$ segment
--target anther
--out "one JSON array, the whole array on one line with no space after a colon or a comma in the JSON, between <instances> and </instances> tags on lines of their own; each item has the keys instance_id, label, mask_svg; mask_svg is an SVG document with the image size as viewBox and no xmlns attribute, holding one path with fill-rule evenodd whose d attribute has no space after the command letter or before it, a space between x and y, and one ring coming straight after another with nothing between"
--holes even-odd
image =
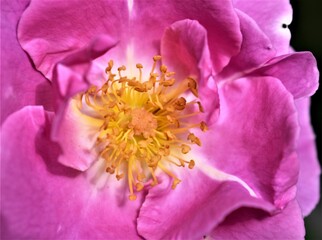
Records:
<instances>
[{"instance_id":1,"label":"anther","mask_svg":"<svg viewBox=\"0 0 322 240\"><path fill-rule=\"evenodd\" d=\"M141 191L144 187L144 185L140 182L138 182L138 184L137 182L135 186L137 191Z\"/></svg>"},{"instance_id":2,"label":"anther","mask_svg":"<svg viewBox=\"0 0 322 240\"><path fill-rule=\"evenodd\" d=\"M159 55L157 55L153 57L154 62L155 61L157 61L161 60L161 56Z\"/></svg>"},{"instance_id":3,"label":"anther","mask_svg":"<svg viewBox=\"0 0 322 240\"><path fill-rule=\"evenodd\" d=\"M175 84L175 79L173 78L169 80L167 80L162 82L162 84L164 87L168 87L173 86L174 82Z\"/></svg>"},{"instance_id":4,"label":"anther","mask_svg":"<svg viewBox=\"0 0 322 240\"><path fill-rule=\"evenodd\" d=\"M97 91L97 87L95 86L91 86L87 91L87 93L91 94L95 94Z\"/></svg>"},{"instance_id":5,"label":"anther","mask_svg":"<svg viewBox=\"0 0 322 240\"><path fill-rule=\"evenodd\" d=\"M136 66L139 70L139 80L141 83L142 79L142 71L143 65L139 63L137 64L136 65Z\"/></svg>"},{"instance_id":6,"label":"anther","mask_svg":"<svg viewBox=\"0 0 322 240\"><path fill-rule=\"evenodd\" d=\"M172 140L176 138L176 136L170 131L166 131L165 134L168 140Z\"/></svg>"},{"instance_id":7,"label":"anther","mask_svg":"<svg viewBox=\"0 0 322 240\"><path fill-rule=\"evenodd\" d=\"M153 87L153 82L151 81L146 81L148 82L144 82L144 86L147 91L151 90Z\"/></svg>"},{"instance_id":8,"label":"anther","mask_svg":"<svg viewBox=\"0 0 322 240\"><path fill-rule=\"evenodd\" d=\"M196 145L201 146L201 142L199 138L197 137L192 133L191 132L188 136L187 140L189 140L193 143L198 144Z\"/></svg>"},{"instance_id":9,"label":"anther","mask_svg":"<svg viewBox=\"0 0 322 240\"><path fill-rule=\"evenodd\" d=\"M108 67L106 67L105 72L107 73L111 71L113 67L113 63L114 65L113 60L110 60L108 63Z\"/></svg>"},{"instance_id":10,"label":"anther","mask_svg":"<svg viewBox=\"0 0 322 240\"><path fill-rule=\"evenodd\" d=\"M124 176L124 174L122 172L121 174L117 174L116 177L118 181L122 179Z\"/></svg>"},{"instance_id":11,"label":"anther","mask_svg":"<svg viewBox=\"0 0 322 240\"><path fill-rule=\"evenodd\" d=\"M176 100L174 106L176 110L181 110L185 109L186 103L186 102L185 98L181 97L180 98Z\"/></svg>"},{"instance_id":12,"label":"anther","mask_svg":"<svg viewBox=\"0 0 322 240\"><path fill-rule=\"evenodd\" d=\"M166 77L170 77L176 74L174 73L176 72L168 72L164 75L166 75Z\"/></svg>"},{"instance_id":13,"label":"anther","mask_svg":"<svg viewBox=\"0 0 322 240\"><path fill-rule=\"evenodd\" d=\"M197 83L193 78L189 77L187 78L188 82L188 87L192 93L193 93L195 97L198 97L197 84Z\"/></svg>"},{"instance_id":14,"label":"anther","mask_svg":"<svg viewBox=\"0 0 322 240\"><path fill-rule=\"evenodd\" d=\"M199 101L197 102L199 109L199 111L203 113L204 111L204 109L201 103Z\"/></svg>"},{"instance_id":15,"label":"anther","mask_svg":"<svg viewBox=\"0 0 322 240\"><path fill-rule=\"evenodd\" d=\"M150 160L150 167L155 167L159 164L158 163L161 159L161 155L157 155L153 156Z\"/></svg>"},{"instance_id":16,"label":"anther","mask_svg":"<svg viewBox=\"0 0 322 240\"><path fill-rule=\"evenodd\" d=\"M184 154L187 154L191 149L191 147L185 144L182 144L181 148L181 152Z\"/></svg>"},{"instance_id":17,"label":"anther","mask_svg":"<svg viewBox=\"0 0 322 240\"><path fill-rule=\"evenodd\" d=\"M192 168L196 165L195 164L194 160L190 160L189 165L188 163L188 168L190 169L194 169Z\"/></svg>"},{"instance_id":18,"label":"anther","mask_svg":"<svg viewBox=\"0 0 322 240\"><path fill-rule=\"evenodd\" d=\"M145 180L146 177L144 173L140 173L139 175L138 173L137 180L141 182Z\"/></svg>"},{"instance_id":19,"label":"anther","mask_svg":"<svg viewBox=\"0 0 322 240\"><path fill-rule=\"evenodd\" d=\"M172 189L174 189L178 186L177 185L182 181L176 178L173 180L172 187Z\"/></svg>"},{"instance_id":20,"label":"anther","mask_svg":"<svg viewBox=\"0 0 322 240\"><path fill-rule=\"evenodd\" d=\"M117 71L125 71L126 69L127 68L123 65L117 69L119 70Z\"/></svg>"},{"instance_id":21,"label":"anther","mask_svg":"<svg viewBox=\"0 0 322 240\"><path fill-rule=\"evenodd\" d=\"M204 121L203 120L200 124L200 129L204 132L208 130L208 127Z\"/></svg>"},{"instance_id":22,"label":"anther","mask_svg":"<svg viewBox=\"0 0 322 240\"><path fill-rule=\"evenodd\" d=\"M136 68L141 69L143 68L143 65L139 63L137 65L136 63Z\"/></svg>"},{"instance_id":23,"label":"anther","mask_svg":"<svg viewBox=\"0 0 322 240\"><path fill-rule=\"evenodd\" d=\"M108 167L106 168L106 172L111 173L109 174L114 174L115 170L114 168Z\"/></svg>"},{"instance_id":24,"label":"anther","mask_svg":"<svg viewBox=\"0 0 322 240\"><path fill-rule=\"evenodd\" d=\"M167 71L167 67L164 65L162 65L160 66L160 70L162 73L166 73Z\"/></svg>"},{"instance_id":25,"label":"anther","mask_svg":"<svg viewBox=\"0 0 322 240\"><path fill-rule=\"evenodd\" d=\"M129 200L133 201L137 199L137 196L134 194L130 194L129 196Z\"/></svg>"}]
</instances>

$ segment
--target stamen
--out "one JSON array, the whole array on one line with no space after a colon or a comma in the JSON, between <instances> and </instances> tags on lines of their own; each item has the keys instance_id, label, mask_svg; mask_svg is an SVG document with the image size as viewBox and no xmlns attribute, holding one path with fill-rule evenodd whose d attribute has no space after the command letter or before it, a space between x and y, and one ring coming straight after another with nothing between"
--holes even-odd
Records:
<instances>
[{"instance_id":1,"label":"stamen","mask_svg":"<svg viewBox=\"0 0 322 240\"><path fill-rule=\"evenodd\" d=\"M200 129L204 132L208 130L208 128L205 122L203 120L200 124Z\"/></svg>"},{"instance_id":2,"label":"stamen","mask_svg":"<svg viewBox=\"0 0 322 240\"><path fill-rule=\"evenodd\" d=\"M194 128L200 128L203 132L208 129L205 122L196 123L192 121L193 117L205 111L200 102L195 99L188 102L184 96L186 91L192 92L194 96L198 97L197 81L190 77L179 82L174 78L175 72L169 72L167 66L161 64L159 70L156 71L158 62L162 57L157 55L153 57L153 64L148 79L143 79L143 65L139 63L135 65L138 70L138 77L130 77L123 75L126 69L123 65L117 68L118 75L112 72L114 64L112 60L108 62L106 69L107 79L101 86L91 86L86 92L79 95L77 99L79 108L84 109L83 113L87 115L86 106L95 112L101 122L97 139L95 144L100 157L106 161L106 173L114 174L117 180L127 179L129 190L129 199L134 201L137 197L136 192L142 191L148 183L152 186L159 184L155 172L158 168L173 180L172 185L173 190L181 181L170 168L170 166L183 167L187 165L190 170L196 165L194 160L184 160L189 156L193 143L201 147L201 140L189 131ZM198 104L199 111L195 112L187 105Z\"/></svg>"},{"instance_id":3,"label":"stamen","mask_svg":"<svg viewBox=\"0 0 322 240\"><path fill-rule=\"evenodd\" d=\"M181 151L183 154L187 154L191 149L191 147L185 144L182 144L182 148Z\"/></svg>"},{"instance_id":4,"label":"stamen","mask_svg":"<svg viewBox=\"0 0 322 240\"><path fill-rule=\"evenodd\" d=\"M196 145L201 146L201 142L199 138L197 137L192 133L191 132L188 136L187 140L189 140L193 143L198 144Z\"/></svg>"},{"instance_id":5,"label":"stamen","mask_svg":"<svg viewBox=\"0 0 322 240\"><path fill-rule=\"evenodd\" d=\"M190 90L194 95L196 97L198 97L197 84L197 83L193 78L189 77L188 80L188 86Z\"/></svg>"},{"instance_id":6,"label":"stamen","mask_svg":"<svg viewBox=\"0 0 322 240\"><path fill-rule=\"evenodd\" d=\"M143 65L139 63L137 64L136 65L136 66L139 70L139 80L141 83L142 79L142 71Z\"/></svg>"},{"instance_id":7,"label":"stamen","mask_svg":"<svg viewBox=\"0 0 322 240\"><path fill-rule=\"evenodd\" d=\"M197 102L199 109L199 111L203 113L204 111L204 109L200 102L199 101Z\"/></svg>"},{"instance_id":8,"label":"stamen","mask_svg":"<svg viewBox=\"0 0 322 240\"><path fill-rule=\"evenodd\" d=\"M191 169L195 166L195 164L194 160L190 160L188 167Z\"/></svg>"}]
</instances>

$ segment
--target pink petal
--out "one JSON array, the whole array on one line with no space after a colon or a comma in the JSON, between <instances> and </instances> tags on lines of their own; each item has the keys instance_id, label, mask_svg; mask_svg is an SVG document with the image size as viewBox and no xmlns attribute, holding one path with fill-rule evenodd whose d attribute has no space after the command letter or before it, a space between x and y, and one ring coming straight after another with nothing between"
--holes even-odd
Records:
<instances>
[{"instance_id":1,"label":"pink petal","mask_svg":"<svg viewBox=\"0 0 322 240\"><path fill-rule=\"evenodd\" d=\"M304 239L305 232L304 225L300 209L296 201L291 201L282 212L271 216L263 211L247 208L243 208L236 211L226 218L224 222L211 233L211 237L215 239L221 240L229 239L233 240L260 239L288 239L297 240Z\"/></svg>"},{"instance_id":2,"label":"pink petal","mask_svg":"<svg viewBox=\"0 0 322 240\"><path fill-rule=\"evenodd\" d=\"M134 38L134 47L138 53L148 53L153 52L157 53L159 50L160 40L165 29L174 22L185 19L197 20L206 30L208 34L208 41L210 43L210 52L215 72L218 72L228 63L229 59L239 51L241 41L241 37L238 19L230 1L222 1L196 0L192 1L168 0L163 0L156 3L148 3L144 0L134 1L132 13L131 14L132 34Z\"/></svg>"},{"instance_id":3,"label":"pink petal","mask_svg":"<svg viewBox=\"0 0 322 240\"><path fill-rule=\"evenodd\" d=\"M51 110L53 102L52 97L50 84L34 69L26 54L22 49L17 40L16 29L18 21L23 11L27 7L29 0L24 1L2 1L1 6L1 53L4 57L1 62L1 94L2 98L1 105L1 123L12 113L26 105L31 105L40 104L45 105L46 109Z\"/></svg>"},{"instance_id":4,"label":"pink petal","mask_svg":"<svg viewBox=\"0 0 322 240\"><path fill-rule=\"evenodd\" d=\"M164 34L161 40L161 54L166 65L170 65L175 71L177 76L181 79L190 76L196 76L201 83L205 82L212 73L212 62L211 62L206 29L195 20L190 20L186 19L186 20L177 21L165 30Z\"/></svg>"},{"instance_id":5,"label":"pink petal","mask_svg":"<svg viewBox=\"0 0 322 240\"><path fill-rule=\"evenodd\" d=\"M317 155L315 143L315 137L311 126L309 109L310 105L310 100L306 98L296 100L296 107L298 111L299 120L301 129L298 143L297 150L298 157L300 161L300 171L299 178L297 186L297 199L302 210L303 215L306 216L314 209L319 200L320 193L319 190L320 189L319 178L321 171L318 160Z\"/></svg>"},{"instance_id":6,"label":"pink petal","mask_svg":"<svg viewBox=\"0 0 322 240\"><path fill-rule=\"evenodd\" d=\"M62 112L58 112L59 115L54 118L54 123L51 136L52 140L56 142L60 145L62 152L58 159L59 162L66 166L83 171L88 169L98 158L98 154L95 150L95 145L99 128L104 123L81 113L77 106L77 101L69 101Z\"/></svg>"},{"instance_id":7,"label":"pink petal","mask_svg":"<svg viewBox=\"0 0 322 240\"><path fill-rule=\"evenodd\" d=\"M171 66L176 73L175 77L178 81L190 76L197 78L198 84L199 97L208 116L209 122L213 122L217 117L219 106L219 102L217 90L212 74L213 69L209 49L206 29L195 20L183 20L176 22L166 29L162 38L161 45L161 55L163 56L164 62L167 66Z\"/></svg>"},{"instance_id":8,"label":"pink petal","mask_svg":"<svg viewBox=\"0 0 322 240\"><path fill-rule=\"evenodd\" d=\"M244 13L236 9L236 11L239 17L241 28L243 38L242 45L240 52L230 60L229 64L220 74L216 79L226 79L230 77L237 77L244 74L249 71L260 66L269 60L274 56L276 52L272 45L270 40L258 26L254 20Z\"/></svg>"},{"instance_id":9,"label":"pink petal","mask_svg":"<svg viewBox=\"0 0 322 240\"><path fill-rule=\"evenodd\" d=\"M289 29L286 27L291 23L292 17L292 9L290 4L288 0L274 0L270 1L256 0L248 1L250 0L234 0L234 6L248 15L255 20L255 21L272 42L273 46L277 51L277 55L285 54L289 52L289 44L291 35Z\"/></svg>"},{"instance_id":10,"label":"pink petal","mask_svg":"<svg viewBox=\"0 0 322 240\"><path fill-rule=\"evenodd\" d=\"M277 78L281 80L288 91L292 93L295 98L310 96L314 94L318 87L319 75L315 58L310 52L302 52L298 53L293 53L286 55L277 57L273 59L264 66L258 69L250 75L261 76L272 76Z\"/></svg>"},{"instance_id":11,"label":"pink petal","mask_svg":"<svg viewBox=\"0 0 322 240\"><path fill-rule=\"evenodd\" d=\"M219 119L214 125L210 126L207 134L200 135L203 145L201 152L205 152L205 158L219 169L230 174L237 176L248 184L259 196L281 208L289 201L295 197L295 186L297 179L299 169L295 151L295 146L299 130L297 121L297 117L293 101L293 97L287 92L281 82L277 79L270 77L252 77L240 79L220 85L219 92L221 106Z\"/></svg>"},{"instance_id":12,"label":"pink petal","mask_svg":"<svg viewBox=\"0 0 322 240\"><path fill-rule=\"evenodd\" d=\"M53 80L57 92L56 95L62 99L66 99L71 97L78 93L86 90L92 85L98 82L101 83L103 79L104 69L95 69L93 61L99 57L103 55L109 50L114 47L117 43L115 39L111 38L107 35L98 35L90 41L88 45L76 51L69 55L64 59L58 62L54 69ZM98 71L97 75L101 74L101 79L97 79L93 78L91 74L95 74L94 71Z\"/></svg>"},{"instance_id":13,"label":"pink petal","mask_svg":"<svg viewBox=\"0 0 322 240\"><path fill-rule=\"evenodd\" d=\"M116 40L122 40L128 35L126 28L128 24L128 11L127 2L123 1L98 1L94 3L83 0L70 0L66 1L45 1L32 1L29 7L24 13L19 25L18 34L19 40L22 46L30 55L37 69L41 71L47 78L51 79L54 66L58 62L70 54L84 47L94 38L98 35L105 34Z\"/></svg>"},{"instance_id":14,"label":"pink petal","mask_svg":"<svg viewBox=\"0 0 322 240\"><path fill-rule=\"evenodd\" d=\"M27 107L10 116L4 124L2 131L2 150L1 169L2 197L1 202L3 222L3 238L9 239L138 239L135 223L141 201L141 196L134 202L128 200L125 184L110 178L102 184L98 180L103 176L99 169L92 169L84 174L73 169L63 166L57 162L57 158L60 153L60 147L49 140L49 125L52 115L47 113L40 107Z\"/></svg>"},{"instance_id":15,"label":"pink petal","mask_svg":"<svg viewBox=\"0 0 322 240\"><path fill-rule=\"evenodd\" d=\"M146 239L200 239L218 225L231 212L243 206L253 207L263 209L267 211L273 211L274 207L268 203L256 198L251 197L247 191L237 183L228 181L219 182L208 177L196 169L194 170L181 169L181 171L191 171L184 175L181 183L177 186L175 190L171 190L171 184L168 179L164 179L160 184L150 190L140 211L138 222L138 233Z\"/></svg>"},{"instance_id":16,"label":"pink petal","mask_svg":"<svg viewBox=\"0 0 322 240\"><path fill-rule=\"evenodd\" d=\"M94 68L93 60L102 55L116 44L114 40L104 35L100 35L84 48L70 55L57 64L54 70L53 80L53 84L56 90L55 95L57 96L56 113L53 124L51 139L60 144L62 150L62 154L59 158L59 162L67 166L75 168L83 171L90 167L97 158L97 153L93 150L96 139L96 135L99 127L94 119L87 118L77 109L76 102L72 100L75 94L86 91L92 85L97 81L101 83L104 78L103 74L104 70ZM94 78L92 74L98 75Z\"/></svg>"}]
</instances>

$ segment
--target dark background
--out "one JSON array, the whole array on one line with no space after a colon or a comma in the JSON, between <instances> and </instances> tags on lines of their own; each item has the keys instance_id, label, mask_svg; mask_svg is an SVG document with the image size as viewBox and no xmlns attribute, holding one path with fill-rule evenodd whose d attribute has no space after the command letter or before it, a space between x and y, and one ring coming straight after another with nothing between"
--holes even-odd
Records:
<instances>
[{"instance_id":1,"label":"dark background","mask_svg":"<svg viewBox=\"0 0 322 240\"><path fill-rule=\"evenodd\" d=\"M317 59L319 71L322 72L322 0L290 0L293 7L293 21L290 27L292 34L291 44L296 51L311 51ZM311 110L312 124L316 135L316 139L318 150L318 156L321 164L322 156L322 85L312 98L311 105ZM310 216L305 219L307 235L306 234L306 239L311 240L322 240L322 205L321 200L318 206ZM320 78L320 86L321 82L321 75Z\"/></svg>"}]
</instances>

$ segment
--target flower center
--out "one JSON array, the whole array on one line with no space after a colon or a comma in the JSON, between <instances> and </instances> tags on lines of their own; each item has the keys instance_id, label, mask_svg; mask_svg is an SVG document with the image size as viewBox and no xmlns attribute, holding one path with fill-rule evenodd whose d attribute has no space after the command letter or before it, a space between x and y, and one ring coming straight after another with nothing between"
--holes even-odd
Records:
<instances>
[{"instance_id":1,"label":"flower center","mask_svg":"<svg viewBox=\"0 0 322 240\"><path fill-rule=\"evenodd\" d=\"M150 138L155 136L155 132L157 128L158 124L152 113L149 112L142 108L140 109L135 109L131 110L130 114L131 116L131 121L128 126L131 130L132 129L135 136L142 136L146 139Z\"/></svg>"},{"instance_id":2,"label":"flower center","mask_svg":"<svg viewBox=\"0 0 322 240\"><path fill-rule=\"evenodd\" d=\"M166 65L161 65L159 71L155 70L161 57L155 55L152 69L147 80L142 80L142 64L136 64L139 74L138 78L123 76L122 72L126 70L125 66L118 67L118 75L112 73L113 61L109 62L106 71L108 77L100 87L94 86L90 87L85 93L81 94L81 102L87 103L80 107L83 113L92 116L102 121L96 142L96 147L101 158L105 160L106 172L114 174L118 180L123 178L127 179L130 193L129 200L136 200L135 192L140 191L147 185L153 186L158 184L155 171L160 170L173 179L172 188L174 189L180 181L171 169L174 166L183 167L187 165L191 170L195 164L194 159L186 160L193 144L201 146L201 140L190 130L197 127L206 132L207 127L204 122L198 123L193 122L194 117L203 111L201 103L195 99L188 102L182 95L189 91L197 98L198 94L196 81L190 77L179 82L174 79L174 72L168 72Z\"/></svg>"}]
</instances>

